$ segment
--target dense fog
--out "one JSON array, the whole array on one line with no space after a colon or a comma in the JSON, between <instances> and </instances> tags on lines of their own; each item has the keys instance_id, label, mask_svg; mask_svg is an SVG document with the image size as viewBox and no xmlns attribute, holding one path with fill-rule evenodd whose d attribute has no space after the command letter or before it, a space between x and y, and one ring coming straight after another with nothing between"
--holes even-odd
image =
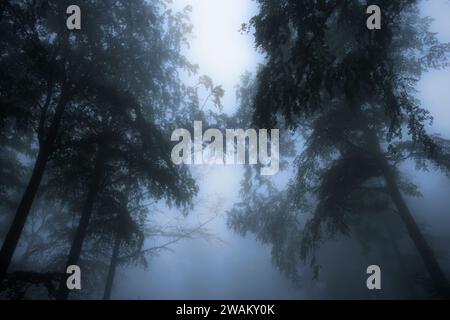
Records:
<instances>
[{"instance_id":1,"label":"dense fog","mask_svg":"<svg viewBox=\"0 0 450 320\"><path fill-rule=\"evenodd\" d=\"M297 215L300 227L297 230L290 218L294 181L299 180L297 158L309 140L302 135L302 124L314 126L314 123L298 120L301 123L293 132L280 127L280 157L284 162L278 175L264 177L274 184L273 192L254 187L259 180L256 166L226 165L180 166L170 173L167 166L146 171L145 166L167 160L166 153L148 152L155 159L146 163L146 151L142 151L142 159L111 160L109 184L98 195L79 259L83 278L88 284L70 297L83 299L103 299L114 238L109 232L114 210L126 189L137 201L127 206L137 210L132 225L143 230L126 237L127 246L119 247L119 254L133 259L118 260L109 299L435 299L441 293L399 217L384 206L391 201L381 195L380 203L371 203L369 218L349 217L347 233L330 231L331 237L320 236L317 244L311 240L313 254L300 258L300 238L308 234L305 228L315 209L305 210ZM269 77L263 66L276 65L276 50L269 45L275 39L255 39L255 25L246 32L241 25L261 13L261 6L270 11L269 1L227 0L174 0L168 7L156 5L150 10L169 10L173 14L184 11L193 27L187 38L189 46L179 43L176 35L171 41L168 22L163 21L152 27L147 40L151 43L152 36L166 39L151 49L145 45L138 47L139 36L123 48L105 35L106 45L126 57L126 50L138 50L123 65L112 58L109 63L117 63L117 71L99 66L99 80L110 77L111 83L103 83L107 90L82 88L65 112L59 130L64 130L54 155L51 154L23 232L7 271L12 275L3 288L2 298L44 299L58 297L58 293L47 293L46 280L39 280L37 273L56 278L48 278L57 285L60 280L57 274L65 266L80 212L87 209L84 203L90 180L81 180L83 172L90 178L99 170L91 154L96 147L83 147L78 155L76 147L89 140L92 134L75 128L85 123L96 124L98 118L86 119L78 115L76 106L112 103L113 109L134 100L113 92L110 86L129 86L127 94L136 96L136 101L149 101L156 109L142 116L151 124L143 130L163 129L149 132L150 150L162 150L152 139L160 134L170 144L170 132L177 128L191 128L193 121L204 120L204 128L243 128L252 117L248 110L254 110L252 102L267 101L258 73ZM395 168L408 180L398 180L404 200L442 270L450 278L450 175L442 167L427 164L425 169L414 157L395 162ZM12 129L16 113L6 114L1 127L12 131L2 134L2 185L7 179L12 179L6 172L8 158L15 158L21 167L12 176L21 174L20 187L1 186L1 236L4 240L38 153L38 134L33 130ZM425 129L446 151L450 145L450 67L435 70L432 67L418 75L414 95L421 107L429 111L434 122L423 121ZM430 32L435 32L438 42L450 43L450 2L446 0L418 1L421 17L431 17ZM2 79L5 109L10 95L21 94L24 108L28 108L27 85L7 88L9 78ZM380 265L382 290L367 290L368 265ZM112 143L126 154L141 153L137 141ZM159 74L153 78L140 80L139 75L122 75L132 64L139 74L147 68ZM148 53L168 68L155 71L140 59ZM15 49L0 49L1 73L8 64L9 55L18 54ZM199 66L193 77L189 66L178 65L180 56ZM117 136L137 137L142 133L131 126ZM79 51L94 56L101 50L94 45ZM408 119L404 118L402 137L398 141L408 140ZM23 123L38 126L37 110ZM146 97L146 83L159 83ZM8 69L8 74L27 73L19 67ZM90 29L94 27L87 12L80 4ZM57 101L51 100L50 114L57 113ZM123 31L134 35L143 32L140 27ZM267 36L262 25L256 25L259 37ZM6 5L0 13L9 18L12 13ZM29 280L23 280L18 272L31 272ZM14 43L9 37L1 36L3 45ZM243 189L247 181L254 182L248 193ZM138 112L130 110L130 119L139 118ZM128 181L128 187L117 186L116 181ZM87 107L86 118L98 111ZM184 92L182 86L193 86L196 90ZM117 127L127 116L117 115ZM48 116L44 122L50 128L53 117ZM448 164L448 153L438 159ZM206 74L212 83L198 78ZM289 120L282 120L275 125L284 126ZM6 1L9 5L29 1ZM92 14L102 9L92 5ZM166 52L171 58L151 52ZM185 22L180 18L173 29ZM255 113L266 109L257 105ZM342 226L335 219L335 230ZM45 50L54 45L50 39ZM81 79L85 69L78 68ZM142 5L141 1L132 1L133 5ZM114 118L113 112L107 111L108 117ZM77 119L73 126L67 119ZM287 219L274 218L279 213ZM136 19L145 20L147 17L138 15ZM54 87L59 92L63 84Z\"/></svg>"}]
</instances>

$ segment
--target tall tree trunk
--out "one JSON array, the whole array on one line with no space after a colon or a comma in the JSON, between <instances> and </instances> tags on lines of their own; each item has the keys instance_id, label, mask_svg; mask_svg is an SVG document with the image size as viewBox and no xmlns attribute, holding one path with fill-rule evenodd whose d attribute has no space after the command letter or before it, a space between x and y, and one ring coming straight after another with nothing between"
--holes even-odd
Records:
<instances>
[{"instance_id":1,"label":"tall tree trunk","mask_svg":"<svg viewBox=\"0 0 450 320\"><path fill-rule=\"evenodd\" d=\"M399 270L399 273L403 275L406 280L403 286L405 293L409 294L408 299L412 299L416 298L416 291L410 280L411 276L409 271L405 265L403 256L397 243L394 230L392 230L391 226L387 222L386 227L388 233L389 243L390 241L392 251L396 258L397 265Z\"/></svg>"},{"instance_id":2,"label":"tall tree trunk","mask_svg":"<svg viewBox=\"0 0 450 320\"><path fill-rule=\"evenodd\" d=\"M111 296L112 288L118 261L118 258L121 241L120 237L120 233L118 230L116 233L113 250L109 267L104 293L103 300L110 300Z\"/></svg>"},{"instance_id":3,"label":"tall tree trunk","mask_svg":"<svg viewBox=\"0 0 450 320\"><path fill-rule=\"evenodd\" d=\"M93 209L94 204L99 191L101 182L103 175L105 163L105 159L104 152L101 146L98 152L97 152L93 178L89 187L79 223L72 243L65 270L71 265L77 265L81 254L83 243L89 224ZM64 275L61 279L56 297L59 300L67 300L69 293L66 282L68 277Z\"/></svg>"},{"instance_id":4,"label":"tall tree trunk","mask_svg":"<svg viewBox=\"0 0 450 320\"><path fill-rule=\"evenodd\" d=\"M122 203L123 207L118 213L116 224L114 245L105 286L103 300L110 300L115 274L119 260L120 247L122 242L123 236L121 229L122 227L122 222L130 215L127 208L130 195L130 190L132 182L132 178L129 174L125 188L126 202Z\"/></svg>"},{"instance_id":5,"label":"tall tree trunk","mask_svg":"<svg viewBox=\"0 0 450 320\"><path fill-rule=\"evenodd\" d=\"M437 294L444 299L450 299L450 288L448 281L433 252L414 219L399 189L395 175L390 165L382 152L377 135L370 127L364 115L360 114L361 123L364 131L369 143L372 152L381 165L383 172L383 176L390 196L393 201L410 237L419 253L431 279Z\"/></svg>"},{"instance_id":6,"label":"tall tree trunk","mask_svg":"<svg viewBox=\"0 0 450 320\"><path fill-rule=\"evenodd\" d=\"M403 197L391 172L387 171L384 175L387 187L391 197L397 208L399 214L405 225L409 235L416 247L432 280L437 294L442 298L446 299L450 298L450 290L446 276L439 264L431 248L420 230L403 198Z\"/></svg>"},{"instance_id":7,"label":"tall tree trunk","mask_svg":"<svg viewBox=\"0 0 450 320\"><path fill-rule=\"evenodd\" d=\"M11 262L14 253L19 241L22 232L34 200L40 185L49 157L52 153L62 118L68 98L63 88L52 122L45 138L40 145L40 146L31 177L23 194L12 223L3 243L0 253L0 282L4 279Z\"/></svg>"}]
</instances>

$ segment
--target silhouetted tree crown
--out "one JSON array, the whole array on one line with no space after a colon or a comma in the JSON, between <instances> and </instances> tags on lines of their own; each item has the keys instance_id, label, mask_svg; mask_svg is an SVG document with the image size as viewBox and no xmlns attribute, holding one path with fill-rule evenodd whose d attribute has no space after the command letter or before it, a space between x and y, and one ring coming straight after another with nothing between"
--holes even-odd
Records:
<instances>
[{"instance_id":1,"label":"silhouetted tree crown","mask_svg":"<svg viewBox=\"0 0 450 320\"><path fill-rule=\"evenodd\" d=\"M376 3L382 10L382 30L369 30L366 26L366 8L371 4L365 1L280 1L258 0L260 11L242 30L254 33L256 46L265 56L266 62L259 70L255 80L256 90L241 101L241 109L252 114L253 123L260 127L277 127L295 130L304 138L305 143L294 164L296 172L285 192L273 192L266 186L271 184L249 174L243 184L243 201L231 211L230 224L242 233L254 231L262 241L273 243L273 259L281 269L294 278L298 278L298 262L310 257L316 276L319 268L314 254L325 237L333 237L340 233L349 234L354 217L378 210L398 212L429 271L436 293L448 297L448 283L426 240L417 226L401 194L418 195L417 188L401 175L397 167L401 161L412 158L422 165L428 160L448 174L449 165L448 142L427 134L425 127L432 119L429 113L415 97L416 86L422 74L428 70L448 67L450 44L441 44L430 30L430 19L419 16L418 1L383 1ZM372 200L381 199L387 194L392 206L380 207ZM304 212L312 212L312 217L306 222Z\"/></svg>"}]
</instances>

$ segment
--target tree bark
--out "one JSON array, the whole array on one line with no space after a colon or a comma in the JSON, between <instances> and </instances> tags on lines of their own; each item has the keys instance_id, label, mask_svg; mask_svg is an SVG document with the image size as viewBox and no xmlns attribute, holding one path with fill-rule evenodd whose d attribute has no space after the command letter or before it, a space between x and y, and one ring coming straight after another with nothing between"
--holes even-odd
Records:
<instances>
[{"instance_id":1,"label":"tree bark","mask_svg":"<svg viewBox=\"0 0 450 320\"><path fill-rule=\"evenodd\" d=\"M388 171L384 175L387 187L391 197L397 208L397 210L405 226L410 237L419 253L430 276L437 294L444 299L450 299L450 290L446 276L439 264L431 248L420 230L403 198L403 197L392 174Z\"/></svg>"},{"instance_id":2,"label":"tree bark","mask_svg":"<svg viewBox=\"0 0 450 320\"><path fill-rule=\"evenodd\" d=\"M89 224L96 198L100 189L101 180L102 180L105 163L104 153L101 146L98 152L97 152L93 178L89 187L79 223L73 240L64 273L68 266L73 265L77 265L81 254L83 243ZM66 282L67 280L67 275L61 278L58 291L56 298L59 300L67 300L69 293Z\"/></svg>"},{"instance_id":3,"label":"tree bark","mask_svg":"<svg viewBox=\"0 0 450 320\"><path fill-rule=\"evenodd\" d=\"M445 274L439 264L432 249L426 240L411 213L399 189L395 175L390 165L382 152L377 135L370 127L364 116L360 114L361 123L369 144L370 150L381 166L383 172L383 176L390 196L393 201L410 237L419 253L433 283L437 295L444 299L450 299L450 288Z\"/></svg>"},{"instance_id":4,"label":"tree bark","mask_svg":"<svg viewBox=\"0 0 450 320\"><path fill-rule=\"evenodd\" d=\"M405 293L409 294L406 299L415 299L417 295L416 296L416 291L410 280L411 276L409 271L404 262L404 258L397 243L394 230L392 230L391 226L387 222L386 227L388 233L389 243L390 241L392 251L395 256L400 275L401 273L404 277L404 285L403 285Z\"/></svg>"},{"instance_id":5,"label":"tree bark","mask_svg":"<svg viewBox=\"0 0 450 320\"><path fill-rule=\"evenodd\" d=\"M116 235L112 254L108 272L105 288L104 293L103 300L110 300L111 296L112 288L118 261L118 258L121 241L120 237L120 233L117 231Z\"/></svg>"},{"instance_id":6,"label":"tree bark","mask_svg":"<svg viewBox=\"0 0 450 320\"><path fill-rule=\"evenodd\" d=\"M45 139L40 146L33 170L31 177L23 194L12 223L3 243L0 253L0 282L2 282L5 277L11 262L14 253L17 246L25 224L43 177L48 160L53 150L55 142L59 129L61 121L68 99L63 88L60 99L56 108L55 114L53 118Z\"/></svg>"}]
</instances>

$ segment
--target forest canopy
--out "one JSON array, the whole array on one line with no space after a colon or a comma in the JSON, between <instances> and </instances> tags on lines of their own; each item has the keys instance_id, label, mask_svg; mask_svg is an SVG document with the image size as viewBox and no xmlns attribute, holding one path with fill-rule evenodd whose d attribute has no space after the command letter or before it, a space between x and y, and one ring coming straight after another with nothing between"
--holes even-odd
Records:
<instances>
[{"instance_id":1,"label":"forest canopy","mask_svg":"<svg viewBox=\"0 0 450 320\"><path fill-rule=\"evenodd\" d=\"M212 290L202 271L208 268L212 279L221 271L222 282L242 285L251 276L260 278L250 293L259 295L263 284L272 281L288 286L268 271L255 252L270 247L271 264L306 297L418 298L450 299L448 240L428 216L441 214L443 223L450 220L426 196L417 204L423 189L439 180L430 176L436 174L447 188L450 175L450 139L433 128L433 109L419 98L421 79L450 67L450 43L445 43L432 28L432 20L422 14L420 0L376 1L318 0L255 0L249 21L240 21L241 27L226 24L235 34L252 40L248 44L261 58L253 73L243 71L236 87L236 102L214 76L203 74L202 61L193 61L190 48L199 32L192 23L200 18L192 6L181 7L169 0L79 0L1 0L0 7L0 299L111 299L118 290L119 270L137 279L139 272L157 277L149 267L162 252L171 252L175 258L166 264L164 283L177 282L176 291L200 288L209 294ZM207 12L200 10L201 21L210 21L213 40L201 48L225 72L236 66L226 56L238 50L220 32L218 15L231 14L214 8ZM369 287L367 269L382 273L388 285ZM221 57L213 47L222 42L228 49ZM220 267L201 262L207 252ZM418 172L429 175L427 179L416 179ZM200 242L213 246L207 251Z\"/></svg>"},{"instance_id":2,"label":"forest canopy","mask_svg":"<svg viewBox=\"0 0 450 320\"><path fill-rule=\"evenodd\" d=\"M315 256L320 245L330 238L336 238L339 234L350 235L367 219L376 220L383 212L389 212L383 223L403 223L403 228L414 245L428 273L432 293L442 297L450 297L447 277L416 221L404 197L418 195L417 187L400 172L401 163L410 160L416 161L418 168L434 167L448 175L449 166L448 141L427 133L426 128L432 119L429 112L415 96L417 84L426 71L448 67L450 44L439 42L435 34L430 31L430 20L419 15L418 1L380 1L376 4L383 10L383 25L378 31L364 28L367 17L365 1L279 1L259 0L260 11L243 29L254 34L256 47L266 56L266 62L258 71L253 84L246 84L254 88L242 102L241 109L250 115L252 123L259 127L278 126L292 132L294 141L300 138L305 144L292 162L296 172L285 189L274 191L267 187L268 181L263 181L249 172L243 184L242 201L230 213L229 225L241 233L254 232L262 242L272 244L272 253L275 265L297 282L301 276L301 263L309 259L315 279L319 276L320 264ZM385 232L381 223L374 232ZM304 221L307 213L311 216Z\"/></svg>"}]
</instances>

